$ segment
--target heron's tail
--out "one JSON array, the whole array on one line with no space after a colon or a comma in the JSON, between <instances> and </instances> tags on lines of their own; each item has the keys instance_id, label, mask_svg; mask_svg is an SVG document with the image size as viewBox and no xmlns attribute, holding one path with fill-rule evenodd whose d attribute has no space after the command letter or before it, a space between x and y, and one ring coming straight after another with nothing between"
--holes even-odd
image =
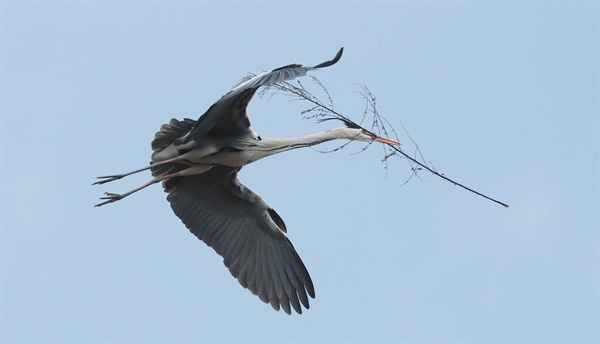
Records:
<instances>
[{"instance_id":1,"label":"heron's tail","mask_svg":"<svg viewBox=\"0 0 600 344\"><path fill-rule=\"evenodd\" d=\"M177 119L173 118L168 124L163 124L160 129L155 135L155 137L151 144L152 148L154 152L153 155L161 151L171 144L176 140L179 139L192 129L196 121L188 118L186 118L181 121Z\"/></svg>"},{"instance_id":2,"label":"heron's tail","mask_svg":"<svg viewBox=\"0 0 600 344\"><path fill-rule=\"evenodd\" d=\"M187 133L188 133L197 121L187 118L180 120L174 118L167 124L163 124L158 132L156 132L155 137L151 144L153 150L152 161L154 161L154 157L178 139L182 138ZM151 166L150 168L153 176L162 175L172 173L185 168L189 166L177 163L168 163L166 164L156 164L156 166Z\"/></svg>"}]
</instances>

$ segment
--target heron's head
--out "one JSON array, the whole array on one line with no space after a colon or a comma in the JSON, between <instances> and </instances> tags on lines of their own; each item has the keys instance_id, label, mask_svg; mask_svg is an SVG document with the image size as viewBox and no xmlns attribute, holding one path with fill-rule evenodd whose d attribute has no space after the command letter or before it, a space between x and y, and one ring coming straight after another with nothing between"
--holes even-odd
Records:
<instances>
[{"instance_id":1,"label":"heron's head","mask_svg":"<svg viewBox=\"0 0 600 344\"><path fill-rule=\"evenodd\" d=\"M390 139L381 137L363 128L359 125L347 118L343 117L329 117L318 120L321 122L332 120L338 120L343 122L347 126L344 128L338 128L337 130L341 131L341 136L346 136L347 139L352 140L366 142L378 142L386 144L399 146L403 144L399 143Z\"/></svg>"},{"instance_id":2,"label":"heron's head","mask_svg":"<svg viewBox=\"0 0 600 344\"><path fill-rule=\"evenodd\" d=\"M345 135L348 139L356 141L369 142L378 142L386 144L398 146L402 144L387 138L380 137L369 131L360 127L356 128L347 127L337 129L343 131Z\"/></svg>"},{"instance_id":3,"label":"heron's head","mask_svg":"<svg viewBox=\"0 0 600 344\"><path fill-rule=\"evenodd\" d=\"M400 143L387 138L380 137L376 135L373 133L361 128L361 131L360 136L364 136L365 137L367 142L371 142L373 141L382 143L387 144L399 146L402 144Z\"/></svg>"}]
</instances>

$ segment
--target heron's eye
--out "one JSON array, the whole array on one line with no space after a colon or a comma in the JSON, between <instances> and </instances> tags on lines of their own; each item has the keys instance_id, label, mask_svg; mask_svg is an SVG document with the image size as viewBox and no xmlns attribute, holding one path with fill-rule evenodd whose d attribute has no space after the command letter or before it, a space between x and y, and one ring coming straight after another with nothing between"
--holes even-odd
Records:
<instances>
[{"instance_id":1,"label":"heron's eye","mask_svg":"<svg viewBox=\"0 0 600 344\"><path fill-rule=\"evenodd\" d=\"M370 137L372 138L370 139L374 139L377 136L372 133L364 129L362 131L363 135L364 134Z\"/></svg>"}]
</instances>

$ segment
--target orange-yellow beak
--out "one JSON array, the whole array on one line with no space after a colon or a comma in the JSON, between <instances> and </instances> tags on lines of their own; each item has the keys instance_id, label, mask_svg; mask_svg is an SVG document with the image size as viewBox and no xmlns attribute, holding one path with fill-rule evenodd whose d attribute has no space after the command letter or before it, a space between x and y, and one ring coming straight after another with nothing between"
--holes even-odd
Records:
<instances>
[{"instance_id":1,"label":"orange-yellow beak","mask_svg":"<svg viewBox=\"0 0 600 344\"><path fill-rule=\"evenodd\" d=\"M379 142L386 144L392 145L401 146L402 144L398 142L385 138L375 136L373 139L374 141Z\"/></svg>"},{"instance_id":2,"label":"orange-yellow beak","mask_svg":"<svg viewBox=\"0 0 600 344\"><path fill-rule=\"evenodd\" d=\"M380 137L369 131L365 129L362 129L362 133L368 136L374 141L390 145L401 146L402 144L400 143L386 138Z\"/></svg>"}]
</instances>

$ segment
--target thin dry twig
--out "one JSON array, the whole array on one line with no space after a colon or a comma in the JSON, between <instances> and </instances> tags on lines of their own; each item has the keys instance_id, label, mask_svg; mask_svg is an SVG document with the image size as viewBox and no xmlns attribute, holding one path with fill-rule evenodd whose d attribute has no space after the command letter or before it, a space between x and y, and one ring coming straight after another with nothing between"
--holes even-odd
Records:
<instances>
[{"instance_id":1,"label":"thin dry twig","mask_svg":"<svg viewBox=\"0 0 600 344\"><path fill-rule=\"evenodd\" d=\"M387 124L397 141L399 141L396 132L389 122L377 112L376 105L376 98L365 85L359 85L363 89L360 93L365 101L365 106L360 123L358 124L334 109L332 99L329 93L321 82L315 76L310 76L311 80L323 90L327 98L327 104L324 103L305 88L301 82L297 81L293 84L288 82L272 85L262 91L261 96L271 91L271 97L275 94L283 94L292 97L292 100L298 100L307 101L313 105L300 113L306 119L315 119L319 122L334 120L339 120L343 122L348 126L362 129L374 133L378 136L389 137ZM425 160L416 142L411 138L403 124L400 124L410 140L416 146L414 158L397 147L387 143L384 147L384 156L381 162L385 163L386 175L388 171L388 159L393 156L400 156L406 158L410 165L413 174L401 185L405 184L416 175L418 177L418 171L425 170L457 186L484 198L508 208L509 205L479 192L447 177L443 173L437 172L434 168L429 166L424 162L419 161L415 156L419 156L422 161L426 161ZM372 121L370 125L370 130L365 129L362 125L369 113L372 117ZM344 148L350 142L348 142L335 149L323 153L330 153ZM367 149L370 144L367 144L363 149L355 154L357 154Z\"/></svg>"}]
</instances>

